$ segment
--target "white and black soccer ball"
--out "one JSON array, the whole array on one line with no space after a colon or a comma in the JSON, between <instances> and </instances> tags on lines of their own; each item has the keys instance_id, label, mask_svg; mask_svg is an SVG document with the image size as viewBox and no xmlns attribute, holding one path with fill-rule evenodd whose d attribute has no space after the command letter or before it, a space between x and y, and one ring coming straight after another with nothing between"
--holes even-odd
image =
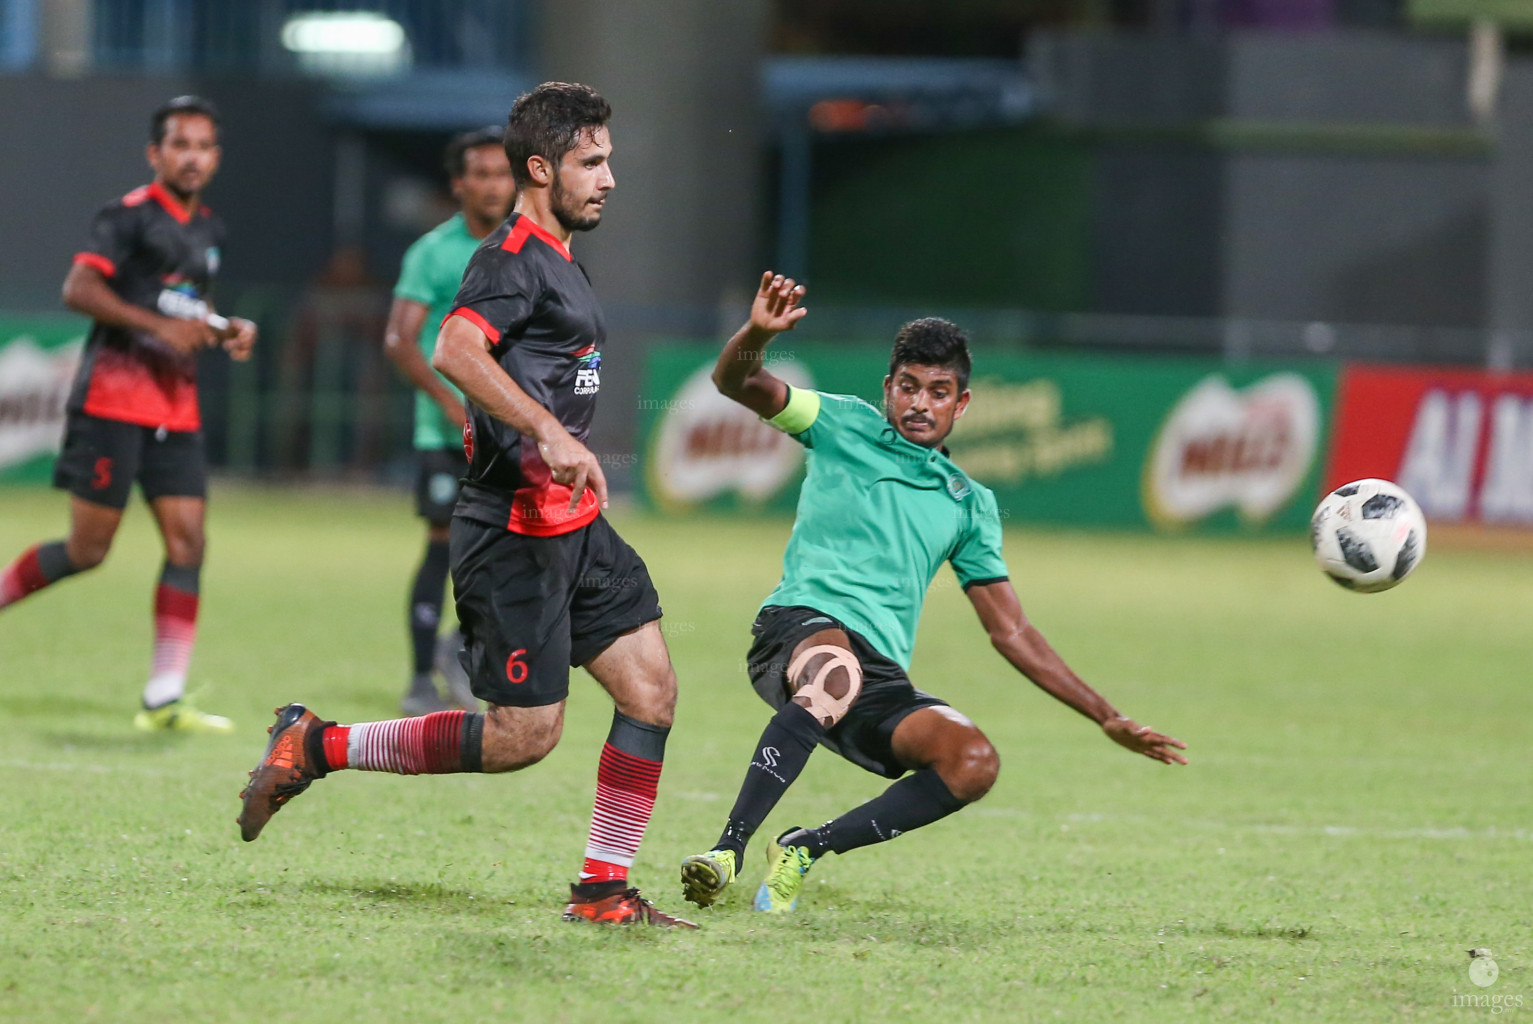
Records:
<instances>
[{"instance_id":1,"label":"white and black soccer ball","mask_svg":"<svg viewBox=\"0 0 1533 1024\"><path fill-rule=\"evenodd\" d=\"M1421 561L1426 551L1426 522L1418 505L1405 490L1388 480L1364 479L1345 484L1328 494L1319 504L1312 517L1310 534L1315 559L1328 577L1349 590L1368 593L1390 589L1407 577Z\"/></svg>"}]
</instances>

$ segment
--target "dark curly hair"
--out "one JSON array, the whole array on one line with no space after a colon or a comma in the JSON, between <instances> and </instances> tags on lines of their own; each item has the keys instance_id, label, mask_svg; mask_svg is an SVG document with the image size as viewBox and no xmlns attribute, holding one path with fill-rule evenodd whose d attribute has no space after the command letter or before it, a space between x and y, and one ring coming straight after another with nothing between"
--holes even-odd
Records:
<instances>
[{"instance_id":1,"label":"dark curly hair","mask_svg":"<svg viewBox=\"0 0 1533 1024\"><path fill-rule=\"evenodd\" d=\"M954 371L960 392L967 387L971 371L971 361L966 333L950 321L940 318L930 317L911 321L902 326L896 336L890 360L889 375L893 376L900 366L909 364L941 367Z\"/></svg>"},{"instance_id":2,"label":"dark curly hair","mask_svg":"<svg viewBox=\"0 0 1533 1024\"><path fill-rule=\"evenodd\" d=\"M511 110L504 138L504 146L518 187L527 183L527 162L536 154L557 165L563 156L578 145L584 133L606 125L611 116L611 105L591 87L579 84L556 82L546 82L517 98Z\"/></svg>"}]
</instances>

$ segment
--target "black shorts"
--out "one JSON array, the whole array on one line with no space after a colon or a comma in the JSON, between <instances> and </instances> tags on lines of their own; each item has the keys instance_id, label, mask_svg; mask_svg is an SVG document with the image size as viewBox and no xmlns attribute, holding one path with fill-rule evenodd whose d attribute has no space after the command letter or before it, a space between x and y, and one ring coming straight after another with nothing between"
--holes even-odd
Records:
<instances>
[{"instance_id":1,"label":"black shorts","mask_svg":"<svg viewBox=\"0 0 1533 1024\"><path fill-rule=\"evenodd\" d=\"M576 531L552 537L528 536L459 516L451 522L450 555L456 609L465 644L460 656L476 696L494 705L539 706L562 702L568 694L569 668L589 662L624 634L661 617L658 597L643 561L602 516Z\"/></svg>"},{"instance_id":2,"label":"black shorts","mask_svg":"<svg viewBox=\"0 0 1533 1024\"><path fill-rule=\"evenodd\" d=\"M446 526L451 522L458 495L460 480L467 473L468 463L461 447L448 447L439 449L417 449L416 504L417 514L434 526Z\"/></svg>"},{"instance_id":3,"label":"black shorts","mask_svg":"<svg viewBox=\"0 0 1533 1024\"><path fill-rule=\"evenodd\" d=\"M201 431L178 432L102 418L72 411L68 416L64 444L54 468L53 485L91 503L120 510L126 507L133 482L138 481L145 500L152 501L165 496L206 498L207 480L203 438Z\"/></svg>"},{"instance_id":4,"label":"black shorts","mask_svg":"<svg viewBox=\"0 0 1533 1024\"><path fill-rule=\"evenodd\" d=\"M832 617L810 607L763 607L751 629L755 639L748 653L748 672L755 691L774 708L781 708L792 696L786 672L794 650L807 636L831 627L845 631L863 671L862 689L845 716L822 737L820 743L858 766L887 778L898 778L910 769L899 763L891 748L892 734L900 722L912 712L931 706L946 706L946 702L914 687L903 668L874 649L863 636Z\"/></svg>"}]
</instances>

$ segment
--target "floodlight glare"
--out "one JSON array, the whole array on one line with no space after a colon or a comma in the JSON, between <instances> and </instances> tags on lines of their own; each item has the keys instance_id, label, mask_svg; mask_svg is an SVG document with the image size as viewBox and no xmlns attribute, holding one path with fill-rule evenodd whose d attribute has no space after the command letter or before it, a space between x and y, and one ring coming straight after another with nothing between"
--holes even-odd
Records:
<instances>
[{"instance_id":1,"label":"floodlight glare","mask_svg":"<svg viewBox=\"0 0 1533 1024\"><path fill-rule=\"evenodd\" d=\"M293 15L285 23L280 37L286 50L299 54L390 56L399 54L406 44L406 32L399 23L381 14L363 11L342 11L338 12L311 12Z\"/></svg>"}]
</instances>

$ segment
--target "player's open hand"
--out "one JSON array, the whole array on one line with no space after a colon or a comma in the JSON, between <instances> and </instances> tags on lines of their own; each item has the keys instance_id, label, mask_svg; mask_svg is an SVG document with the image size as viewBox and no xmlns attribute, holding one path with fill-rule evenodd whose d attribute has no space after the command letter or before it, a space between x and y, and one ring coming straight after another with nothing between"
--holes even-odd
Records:
<instances>
[{"instance_id":1,"label":"player's open hand","mask_svg":"<svg viewBox=\"0 0 1533 1024\"><path fill-rule=\"evenodd\" d=\"M215 329L206 323L198 320L187 320L165 317L154 333L158 339L182 355L195 355L201 350L218 344L219 336Z\"/></svg>"},{"instance_id":2,"label":"player's open hand","mask_svg":"<svg viewBox=\"0 0 1533 1024\"><path fill-rule=\"evenodd\" d=\"M1129 750L1168 764L1188 764L1187 758L1178 752L1186 749L1186 744L1176 739L1152 730L1149 726L1140 725L1131 719L1122 716L1104 722L1102 727L1109 737L1122 746Z\"/></svg>"},{"instance_id":3,"label":"player's open hand","mask_svg":"<svg viewBox=\"0 0 1533 1024\"><path fill-rule=\"evenodd\" d=\"M790 330L807 314L807 309L798 304L805 294L805 288L782 275L767 271L763 276L751 310L751 326L759 331L774 334Z\"/></svg>"},{"instance_id":4,"label":"player's open hand","mask_svg":"<svg viewBox=\"0 0 1533 1024\"><path fill-rule=\"evenodd\" d=\"M538 452L548 466L554 481L571 487L572 493L568 511L573 514L577 509L582 496L587 488L594 492L600 508L608 508L608 492L604 475L596 455L562 428L537 442Z\"/></svg>"},{"instance_id":5,"label":"player's open hand","mask_svg":"<svg viewBox=\"0 0 1533 1024\"><path fill-rule=\"evenodd\" d=\"M229 331L224 335L223 348L234 361L249 361L253 347L257 339L258 329L254 323L243 318L231 317L229 321Z\"/></svg>"}]
</instances>

